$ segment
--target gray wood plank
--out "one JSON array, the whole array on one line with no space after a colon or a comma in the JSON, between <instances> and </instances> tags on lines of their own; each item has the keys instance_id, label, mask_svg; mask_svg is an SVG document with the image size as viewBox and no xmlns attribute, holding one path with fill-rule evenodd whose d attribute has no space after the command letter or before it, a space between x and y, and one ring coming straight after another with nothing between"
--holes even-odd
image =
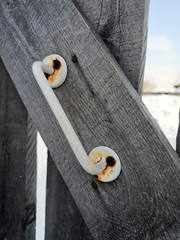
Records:
<instances>
[{"instance_id":1,"label":"gray wood plank","mask_svg":"<svg viewBox=\"0 0 180 240\"><path fill-rule=\"evenodd\" d=\"M27 116L27 133L26 139L27 137L26 144L26 163L25 172L26 176L25 178L26 180L25 185L26 197L25 218L26 231L25 232L25 239L28 240L34 240L35 238L36 218L36 190L37 170L37 131L35 127L34 123L28 113Z\"/></svg>"},{"instance_id":2,"label":"gray wood plank","mask_svg":"<svg viewBox=\"0 0 180 240\"><path fill-rule=\"evenodd\" d=\"M35 239L35 230L34 226L35 214L35 203L33 198L27 195L30 191L34 190L34 185L26 189L27 186L26 181L26 173L29 172L25 170L26 166L26 159L27 147L26 143L27 139L27 112L3 64L0 58L0 239L20 240L23 239ZM32 180L28 182L32 184Z\"/></svg>"},{"instance_id":3,"label":"gray wood plank","mask_svg":"<svg viewBox=\"0 0 180 240\"><path fill-rule=\"evenodd\" d=\"M15 5L1 3L2 10L0 27L2 34L0 38L1 48L0 53L7 68L10 73L23 100L46 143L47 146L81 213L94 239L178 239L180 235L180 179L179 170L180 164L178 156L166 140L159 128L155 125L153 120L117 63L112 57L101 40L80 13L72 1L61 1L60 3L43 1L23 2L17 1ZM56 121L33 77L30 66L34 60L41 59L52 52L57 52L64 56L68 65L68 77L66 83L60 88L55 91L81 140L87 152L97 145L107 145L116 151L122 160L122 174L116 181L108 184L97 182L98 189L92 189L92 181L96 181L93 177L84 172L78 163L58 126ZM78 62L73 64L72 59L73 53L77 56Z\"/></svg>"},{"instance_id":4,"label":"gray wood plank","mask_svg":"<svg viewBox=\"0 0 180 240\"><path fill-rule=\"evenodd\" d=\"M134 87L140 92L141 92L143 77L145 58L147 31L147 25L148 7L149 1L140 0L116 0L114 1L104 0L100 2L99 0L92 1L78 0L80 6L90 21L93 26L100 35L110 51L116 59L119 64L121 65L124 72ZM74 235L78 239L84 238L85 239L91 239L91 236L88 230L84 231L82 230L87 228L82 219L72 197L69 192L68 188L64 185L62 177L58 175L58 170L49 155L48 161L47 176L48 189L46 199L46 239L57 239L74 239ZM67 209L72 209L70 213L67 215ZM74 221L74 219L78 219L78 221Z\"/></svg>"},{"instance_id":5,"label":"gray wood plank","mask_svg":"<svg viewBox=\"0 0 180 240\"><path fill-rule=\"evenodd\" d=\"M84 0L77 0L80 6L93 26L97 31L119 64L129 80L136 90L137 92L141 93L144 74L144 69L146 54L147 32L148 13L149 7L149 0L96 0L92 1Z\"/></svg>"},{"instance_id":6,"label":"gray wood plank","mask_svg":"<svg viewBox=\"0 0 180 240\"><path fill-rule=\"evenodd\" d=\"M46 213L46 239L71 240L83 240L81 239L91 240L93 239L85 224L83 219L69 191L55 164L49 155L48 163L47 184L47 190Z\"/></svg>"},{"instance_id":7,"label":"gray wood plank","mask_svg":"<svg viewBox=\"0 0 180 240\"><path fill-rule=\"evenodd\" d=\"M177 134L176 143L176 151L180 158L180 111L179 113L179 126Z\"/></svg>"}]
</instances>

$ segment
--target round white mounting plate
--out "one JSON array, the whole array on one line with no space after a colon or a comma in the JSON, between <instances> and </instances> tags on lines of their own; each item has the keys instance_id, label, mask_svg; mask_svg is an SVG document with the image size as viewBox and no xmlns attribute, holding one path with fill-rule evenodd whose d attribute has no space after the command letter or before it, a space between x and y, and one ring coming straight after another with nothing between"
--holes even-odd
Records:
<instances>
[{"instance_id":1,"label":"round white mounting plate","mask_svg":"<svg viewBox=\"0 0 180 240\"><path fill-rule=\"evenodd\" d=\"M119 175L121 171L121 163L119 158L115 151L108 147L104 146L99 146L91 150L90 154L89 152L89 157L93 162L97 162L102 159L105 159L106 161L106 167L102 172L95 176L97 179L98 180L102 182L110 182L116 179Z\"/></svg>"},{"instance_id":2,"label":"round white mounting plate","mask_svg":"<svg viewBox=\"0 0 180 240\"><path fill-rule=\"evenodd\" d=\"M56 54L52 54L47 56L43 59L43 63L44 63L53 67L54 71L53 74L49 75L46 74L48 81L52 88L56 88L62 85L66 78L67 74L67 66L65 61L60 55Z\"/></svg>"}]
</instances>

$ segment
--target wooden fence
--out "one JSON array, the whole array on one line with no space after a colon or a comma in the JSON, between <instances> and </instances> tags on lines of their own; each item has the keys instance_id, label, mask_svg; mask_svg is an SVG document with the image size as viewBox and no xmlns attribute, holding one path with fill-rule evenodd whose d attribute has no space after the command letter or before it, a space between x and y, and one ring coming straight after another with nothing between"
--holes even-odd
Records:
<instances>
[{"instance_id":1,"label":"wooden fence","mask_svg":"<svg viewBox=\"0 0 180 240\"><path fill-rule=\"evenodd\" d=\"M179 158L166 139L143 104L140 97L136 92L141 93L145 59L147 32L148 6L149 0L129 0L111 1L107 0L81 1L61 0L57 1L19 0L15 2L10 0L0 2L0 40L1 46L0 53L3 63L1 62L1 81L0 86L1 98L0 119L1 123L0 172L0 239L34 239L35 213L35 182L36 170L35 145L36 134L34 123L44 140L50 153L48 163L46 217L46 240L63 239L100 239L178 239L180 235L180 191ZM87 152L99 145L107 145L116 151L122 162L122 172L118 179L111 183L101 183L84 171L77 161L40 89L35 81L31 68L33 62L53 53L60 53L65 59L68 66L68 76L64 85L55 92ZM30 115L29 117L20 99L18 93ZM18 95L11 82L10 77L15 85ZM75 54L77 61L71 61ZM179 144L176 151L180 152Z\"/></svg>"}]
</instances>

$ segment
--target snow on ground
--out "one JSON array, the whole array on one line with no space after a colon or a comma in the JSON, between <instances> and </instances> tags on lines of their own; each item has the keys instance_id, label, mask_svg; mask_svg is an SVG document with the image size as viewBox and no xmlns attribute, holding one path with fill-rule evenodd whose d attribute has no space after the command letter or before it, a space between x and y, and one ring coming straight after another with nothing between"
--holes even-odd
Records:
<instances>
[{"instance_id":1,"label":"snow on ground","mask_svg":"<svg viewBox=\"0 0 180 240\"><path fill-rule=\"evenodd\" d=\"M167 95L143 95L142 99L144 103L152 115L157 121L160 127L169 141L175 150L176 146L176 140L178 125L179 118L180 100L180 94L179 96Z\"/></svg>"}]
</instances>

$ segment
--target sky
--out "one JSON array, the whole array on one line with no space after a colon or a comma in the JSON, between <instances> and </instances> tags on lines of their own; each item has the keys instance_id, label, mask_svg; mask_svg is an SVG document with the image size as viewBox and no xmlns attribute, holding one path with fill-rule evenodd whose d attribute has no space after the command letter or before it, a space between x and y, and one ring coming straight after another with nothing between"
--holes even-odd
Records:
<instances>
[{"instance_id":1,"label":"sky","mask_svg":"<svg viewBox=\"0 0 180 240\"><path fill-rule=\"evenodd\" d=\"M180 26L179 28L180 20L180 0L150 0L149 18L148 25L148 37L146 61L145 71L144 86L144 91L151 92L153 91L158 92L171 92L178 91L174 88L174 84L180 83ZM180 99L179 96L162 95L158 96L144 96L143 100L145 104L153 116L157 121L165 134L174 148L175 148L176 144L176 137L178 126Z\"/></svg>"},{"instance_id":2,"label":"sky","mask_svg":"<svg viewBox=\"0 0 180 240\"><path fill-rule=\"evenodd\" d=\"M150 91L155 89L165 91L172 91L174 83L180 82L180 29L179 25L180 21L180 0L150 0L149 20L148 25L148 37L147 54L146 61L145 78L145 82L149 82Z\"/></svg>"}]
</instances>

